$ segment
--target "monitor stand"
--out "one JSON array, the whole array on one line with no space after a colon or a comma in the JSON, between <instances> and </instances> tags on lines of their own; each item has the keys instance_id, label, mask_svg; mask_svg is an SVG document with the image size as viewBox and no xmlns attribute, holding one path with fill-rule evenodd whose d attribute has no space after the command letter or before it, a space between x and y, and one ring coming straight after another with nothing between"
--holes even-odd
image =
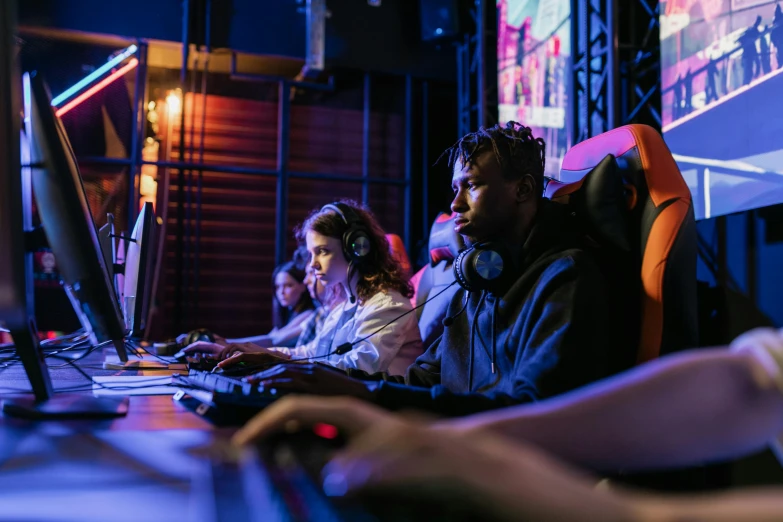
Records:
<instances>
[{"instance_id":1,"label":"monitor stand","mask_svg":"<svg viewBox=\"0 0 783 522\"><path fill-rule=\"evenodd\" d=\"M96 397L85 394L57 394L44 401L37 401L33 396L28 396L3 400L3 411L5 415L33 420L103 419L127 416L128 406L128 397Z\"/></svg>"},{"instance_id":2,"label":"monitor stand","mask_svg":"<svg viewBox=\"0 0 783 522\"><path fill-rule=\"evenodd\" d=\"M17 352L22 360L27 375L33 389L33 393L3 400L2 409L5 415L35 420L102 419L126 416L128 409L128 397L97 397L87 394L60 394L54 392L46 364L38 343L36 330L32 322L25 325L25 328L10 328Z\"/></svg>"}]
</instances>

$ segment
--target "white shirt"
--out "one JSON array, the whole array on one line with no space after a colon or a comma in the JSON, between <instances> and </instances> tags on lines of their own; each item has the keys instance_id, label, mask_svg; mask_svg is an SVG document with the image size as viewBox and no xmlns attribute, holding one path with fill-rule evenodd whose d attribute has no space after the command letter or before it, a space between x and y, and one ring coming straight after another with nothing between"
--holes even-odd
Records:
<instances>
[{"instance_id":1,"label":"white shirt","mask_svg":"<svg viewBox=\"0 0 783 522\"><path fill-rule=\"evenodd\" d=\"M379 292L362 304L352 304L346 300L329 312L320 331L312 341L304 345L290 349L279 349L278 351L289 354L292 359L306 359L319 357L315 360L343 369L354 368L370 373L387 372L392 375L404 375L407 369L423 351L422 343L415 313L410 313L400 318L402 314L412 310L411 301L396 291L391 290ZM357 344L345 354L322 357L346 342L355 342L371 334L389 322L390 324L364 341Z\"/></svg>"}]
</instances>

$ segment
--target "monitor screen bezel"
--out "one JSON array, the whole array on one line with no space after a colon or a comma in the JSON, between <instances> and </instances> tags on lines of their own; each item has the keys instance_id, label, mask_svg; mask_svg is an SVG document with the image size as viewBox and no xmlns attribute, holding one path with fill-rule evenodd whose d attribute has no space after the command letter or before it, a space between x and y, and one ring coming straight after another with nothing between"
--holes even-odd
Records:
<instances>
[{"instance_id":1,"label":"monitor screen bezel","mask_svg":"<svg viewBox=\"0 0 783 522\"><path fill-rule=\"evenodd\" d=\"M30 73L31 117L27 121L27 132L31 143L32 177L39 216L67 290L73 293L79 305L82 323L92 333L93 343L112 342L121 360L127 361L127 351L124 338L126 334L119 306L108 272L87 198L84 184L64 127L51 106L51 96L41 74Z\"/></svg>"}]
</instances>

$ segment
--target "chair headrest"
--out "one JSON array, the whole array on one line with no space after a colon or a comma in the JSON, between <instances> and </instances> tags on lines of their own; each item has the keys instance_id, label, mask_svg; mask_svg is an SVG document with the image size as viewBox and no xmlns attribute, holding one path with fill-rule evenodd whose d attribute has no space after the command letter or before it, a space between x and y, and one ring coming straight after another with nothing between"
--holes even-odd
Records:
<instances>
[{"instance_id":1,"label":"chair headrest","mask_svg":"<svg viewBox=\"0 0 783 522\"><path fill-rule=\"evenodd\" d=\"M432 266L436 265L443 260L453 260L465 246L463 239L454 229L454 214L439 213L432 226L430 234L428 247L430 254L430 262Z\"/></svg>"},{"instance_id":2,"label":"chair headrest","mask_svg":"<svg viewBox=\"0 0 783 522\"><path fill-rule=\"evenodd\" d=\"M696 232L690 191L660 133L648 125L632 124L611 130L573 146L566 154L562 163L560 178L567 185L551 187L552 194L576 193L589 180L583 179L612 154L626 191L626 205L631 252L638 263L641 277L641 319L637 361L642 362L655 358L661 353L696 345L698 335L695 326ZM610 193L608 207L614 206ZM570 187L580 182L579 187ZM586 198L596 197L591 193Z\"/></svg>"},{"instance_id":3,"label":"chair headrest","mask_svg":"<svg viewBox=\"0 0 783 522\"><path fill-rule=\"evenodd\" d=\"M547 184L545 195L553 201L569 205L586 233L600 244L607 245L626 251L630 251L628 202L622 176L613 155L609 154L581 179L570 184L552 180Z\"/></svg>"},{"instance_id":4,"label":"chair headrest","mask_svg":"<svg viewBox=\"0 0 783 522\"><path fill-rule=\"evenodd\" d=\"M680 199L691 202L690 191L660 133L648 125L632 124L617 128L582 142L572 147L563 158L560 178L568 183L582 178L585 173L591 170L608 154L612 154L620 165L627 188L637 191L636 203L643 204L648 198L656 208L670 201Z\"/></svg>"}]
</instances>

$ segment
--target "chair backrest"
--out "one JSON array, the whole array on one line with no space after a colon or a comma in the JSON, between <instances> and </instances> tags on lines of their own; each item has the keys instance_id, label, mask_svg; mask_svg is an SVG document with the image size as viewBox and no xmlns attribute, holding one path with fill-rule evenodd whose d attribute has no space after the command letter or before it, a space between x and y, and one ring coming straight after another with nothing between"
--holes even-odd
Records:
<instances>
[{"instance_id":1,"label":"chair backrest","mask_svg":"<svg viewBox=\"0 0 783 522\"><path fill-rule=\"evenodd\" d=\"M659 133L649 126L634 124L612 130L571 147L563 159L560 182L548 183L546 197L574 206L574 211L585 216L585 226L598 243L620 251L628 248L635 272L640 275L639 336L636 358L637 363L648 361L663 354L697 346L698 332L696 293L696 233L691 194L671 154ZM624 203L627 210L618 212L618 186L621 194L620 207ZM619 180L612 186L611 179Z\"/></svg>"},{"instance_id":2,"label":"chair backrest","mask_svg":"<svg viewBox=\"0 0 783 522\"><path fill-rule=\"evenodd\" d=\"M429 254L429 262L410 279L415 291L412 303L415 307L426 302L428 298L443 290L455 280L452 268L453 262L459 252L464 246L463 240L454 230L454 215L442 213L436 218L431 229L428 246ZM455 284L417 310L418 324L425 349L443 332L443 322L449 303L459 287Z\"/></svg>"},{"instance_id":3,"label":"chair backrest","mask_svg":"<svg viewBox=\"0 0 783 522\"><path fill-rule=\"evenodd\" d=\"M411 268L411 264L403 242L399 235L395 234L386 234L386 238L389 244L390 251L392 255L402 267L406 274L410 275Z\"/></svg>"}]
</instances>

